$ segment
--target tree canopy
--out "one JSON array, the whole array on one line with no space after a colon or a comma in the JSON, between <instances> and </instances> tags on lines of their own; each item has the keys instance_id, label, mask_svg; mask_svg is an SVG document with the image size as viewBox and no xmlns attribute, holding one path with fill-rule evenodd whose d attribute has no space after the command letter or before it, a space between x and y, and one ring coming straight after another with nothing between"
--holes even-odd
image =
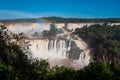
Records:
<instances>
[{"instance_id":1,"label":"tree canopy","mask_svg":"<svg viewBox=\"0 0 120 80\"><path fill-rule=\"evenodd\" d=\"M107 61L107 62L116 61L118 63L120 63L119 58L120 60L120 25L113 25L113 26L105 24L101 25L97 24L96 25L86 26L80 29L76 29L74 33L78 35L89 44L89 46L91 49L92 53L94 53L94 57L98 60Z\"/></svg>"}]
</instances>

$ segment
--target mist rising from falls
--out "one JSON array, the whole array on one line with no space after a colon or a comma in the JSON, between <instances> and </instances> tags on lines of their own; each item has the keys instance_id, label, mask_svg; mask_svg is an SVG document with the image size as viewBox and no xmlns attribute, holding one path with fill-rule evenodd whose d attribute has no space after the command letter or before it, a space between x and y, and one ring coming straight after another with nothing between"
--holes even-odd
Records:
<instances>
[{"instance_id":1,"label":"mist rising from falls","mask_svg":"<svg viewBox=\"0 0 120 80\"><path fill-rule=\"evenodd\" d=\"M48 60L52 65L53 66L57 65L60 66L67 66L71 67L69 66L75 67L75 65L80 66L78 67L88 65L90 61L90 57L91 58L88 50L85 50L84 47L80 46L82 47L80 49L78 45L77 47L77 41L73 41L65 39L64 41L64 39L52 40L47 39L44 39L40 40L30 40L30 45L31 43L30 49L33 53L33 56L38 58L39 60L40 58ZM65 64L68 63L70 64Z\"/></svg>"},{"instance_id":2,"label":"mist rising from falls","mask_svg":"<svg viewBox=\"0 0 120 80\"><path fill-rule=\"evenodd\" d=\"M16 23L12 24L5 24L8 29L13 32L17 34L22 32L23 33L28 36L30 36L36 32L40 33L41 32L44 30L48 30L50 29L49 25L50 27L50 24L46 23L39 22L41 23L18 23L14 24Z\"/></svg>"}]
</instances>

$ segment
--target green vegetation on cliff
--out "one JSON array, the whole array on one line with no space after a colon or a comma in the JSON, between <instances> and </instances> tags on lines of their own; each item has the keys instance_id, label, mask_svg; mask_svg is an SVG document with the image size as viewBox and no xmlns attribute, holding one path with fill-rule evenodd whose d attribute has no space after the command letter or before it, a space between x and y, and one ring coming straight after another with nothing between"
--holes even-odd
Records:
<instances>
[{"instance_id":1,"label":"green vegetation on cliff","mask_svg":"<svg viewBox=\"0 0 120 80\"><path fill-rule=\"evenodd\" d=\"M48 31L49 30L45 30L42 32L43 36L48 36L46 37L50 36L54 36L59 33L59 29L56 28L55 24L51 24L50 26L50 30Z\"/></svg>"},{"instance_id":2,"label":"green vegetation on cliff","mask_svg":"<svg viewBox=\"0 0 120 80\"><path fill-rule=\"evenodd\" d=\"M92 25L88 27L86 26L80 29L76 29L75 32L75 34L79 35L79 37L80 37L86 41L89 45L89 46L94 54L95 61L96 60L101 61L105 61L111 63L113 61L114 61L120 64L120 25L113 25L113 26L105 24L101 25L97 24L96 25Z\"/></svg>"}]
</instances>

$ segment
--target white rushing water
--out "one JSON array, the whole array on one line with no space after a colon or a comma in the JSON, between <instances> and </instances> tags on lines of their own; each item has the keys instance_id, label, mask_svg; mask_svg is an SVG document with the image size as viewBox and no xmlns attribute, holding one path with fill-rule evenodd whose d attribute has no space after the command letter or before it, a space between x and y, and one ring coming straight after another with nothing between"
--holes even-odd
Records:
<instances>
[{"instance_id":1,"label":"white rushing water","mask_svg":"<svg viewBox=\"0 0 120 80\"><path fill-rule=\"evenodd\" d=\"M60 58L65 59L67 59L67 55L66 52L68 51L69 45L67 48L67 45L65 41L66 40L50 40L46 39L44 40L30 40L30 44L31 44L30 48L32 52L34 52L33 56L36 57L45 59L52 58L57 58L55 59L59 58L62 59Z\"/></svg>"},{"instance_id":2,"label":"white rushing water","mask_svg":"<svg viewBox=\"0 0 120 80\"><path fill-rule=\"evenodd\" d=\"M85 66L89 64L91 57L88 49L86 49L86 48L83 44L82 46L83 42L81 42L83 41L79 42L76 40L75 39L75 44L71 43L74 41L64 40L53 40L44 39L40 40L30 40L30 45L31 43L30 50L31 50L33 54L32 54L33 56L38 58L38 59L42 58L43 59L47 59L52 65L53 66L57 65L60 66L70 66L74 67L79 66L77 67L84 66ZM70 64L65 64L68 63ZM78 45L75 45L76 44Z\"/></svg>"}]
</instances>

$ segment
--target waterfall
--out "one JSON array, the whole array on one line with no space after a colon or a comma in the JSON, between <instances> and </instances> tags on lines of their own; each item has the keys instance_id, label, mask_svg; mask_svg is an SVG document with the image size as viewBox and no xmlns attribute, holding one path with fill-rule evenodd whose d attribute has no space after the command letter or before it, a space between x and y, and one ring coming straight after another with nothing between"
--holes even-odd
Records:
<instances>
[{"instance_id":1,"label":"waterfall","mask_svg":"<svg viewBox=\"0 0 120 80\"><path fill-rule=\"evenodd\" d=\"M51 40L45 39L43 40L30 40L30 44L31 44L30 48L33 53L33 56L36 57L45 59L50 58L58 58L67 59L67 54L66 53L68 49L68 48L67 44L65 40Z\"/></svg>"},{"instance_id":2,"label":"waterfall","mask_svg":"<svg viewBox=\"0 0 120 80\"><path fill-rule=\"evenodd\" d=\"M25 42L28 42L28 44L23 44L22 46L22 50L24 50L24 52L28 52L32 53L32 57L35 58L42 59L40 58L45 59L49 61L50 65L54 66L56 65L61 66L74 67L83 67L89 64L91 59L90 51L86 43L77 36L72 33L71 30L72 29L76 27L71 25L71 26L66 27L69 29L64 28L64 23L63 25L55 26L53 27L58 30L62 32L58 33L54 36L44 36L42 32L44 31L42 30L51 30L52 27L49 25L52 23L29 23L31 24L25 23L25 25L21 24L10 25L8 26L9 30L15 33L23 32L26 36L27 37Z\"/></svg>"},{"instance_id":3,"label":"waterfall","mask_svg":"<svg viewBox=\"0 0 120 80\"><path fill-rule=\"evenodd\" d=\"M82 41L77 40L57 39L49 40L51 39L32 39L34 40L29 40L31 45L30 48L31 52L32 50L33 56L34 57L40 59L40 58L50 60L52 60L52 64L55 63L54 65L60 65L62 62L62 65L69 65L65 63L67 63L71 64L68 66L72 66L74 67L75 65L79 66L83 65L82 66L88 65L90 61L91 55L90 57L89 51L86 46L84 42L81 40ZM60 61L63 60L65 61Z\"/></svg>"}]
</instances>

